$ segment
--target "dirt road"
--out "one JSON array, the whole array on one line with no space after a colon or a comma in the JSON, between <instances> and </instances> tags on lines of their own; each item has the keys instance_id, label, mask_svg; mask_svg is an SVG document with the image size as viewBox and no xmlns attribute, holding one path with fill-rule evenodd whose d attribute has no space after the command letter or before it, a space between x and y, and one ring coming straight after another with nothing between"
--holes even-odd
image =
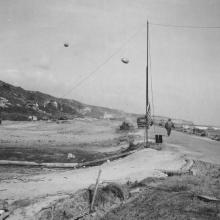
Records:
<instances>
[{"instance_id":1,"label":"dirt road","mask_svg":"<svg viewBox=\"0 0 220 220\"><path fill-rule=\"evenodd\" d=\"M201 137L180 132L174 131L172 131L171 137L167 137L165 133L165 129L157 127L155 127L155 132L159 134L163 134L164 144L165 149L177 151L185 154L189 157L207 162L218 164L220 164L220 142L209 139L205 137ZM150 132L150 136L153 137L154 133L154 128L151 128Z\"/></svg>"},{"instance_id":2,"label":"dirt road","mask_svg":"<svg viewBox=\"0 0 220 220\"><path fill-rule=\"evenodd\" d=\"M167 143L170 144L176 145L185 150L186 150L187 155L192 157L193 158L216 164L220 164L220 142L215 141L210 139L196 136L189 135L177 132L173 132L175 134L168 139L167 137Z\"/></svg>"}]
</instances>

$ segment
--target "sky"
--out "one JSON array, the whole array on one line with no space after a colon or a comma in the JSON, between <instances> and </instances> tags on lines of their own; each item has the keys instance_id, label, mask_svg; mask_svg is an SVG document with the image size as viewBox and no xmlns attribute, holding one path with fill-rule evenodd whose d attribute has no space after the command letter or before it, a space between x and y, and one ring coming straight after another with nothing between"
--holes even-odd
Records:
<instances>
[{"instance_id":1,"label":"sky","mask_svg":"<svg viewBox=\"0 0 220 220\"><path fill-rule=\"evenodd\" d=\"M220 29L199 29L166 27L155 25L154 23L193 26L220 26L220 0L214 0L118 0L29 0L0 0L0 80L31 90L41 91L59 97L71 98L87 104L103 106L119 109L129 112L138 113L144 113L145 109L146 31L146 22L149 21L149 82L151 107L153 114L189 120L202 124L220 125L220 85ZM128 58L130 62L126 65L121 62L122 57ZM68 43L70 47L64 47L64 43Z\"/></svg>"}]
</instances>

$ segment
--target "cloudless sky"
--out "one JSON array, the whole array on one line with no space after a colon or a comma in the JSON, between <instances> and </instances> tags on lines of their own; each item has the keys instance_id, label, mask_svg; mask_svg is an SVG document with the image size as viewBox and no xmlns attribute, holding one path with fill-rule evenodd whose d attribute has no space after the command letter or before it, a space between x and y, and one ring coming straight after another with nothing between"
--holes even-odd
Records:
<instances>
[{"instance_id":1,"label":"cloudless sky","mask_svg":"<svg viewBox=\"0 0 220 220\"><path fill-rule=\"evenodd\" d=\"M137 113L145 113L145 79L146 57L146 22L167 24L201 26L220 26L220 0L214 0L110 0L13 0L0 0L0 79L9 83L31 90L38 90L61 98L65 94L67 98L71 98L89 104L109 107ZM150 25L150 74L152 78L154 109L155 114L191 120L197 123L206 124L220 125L220 85L220 29L198 29L165 27ZM134 33L135 35L118 54L78 87L73 90L72 89L78 82L88 75L125 43ZM127 65L120 61L121 57L128 57L130 61ZM64 43L68 43L70 47L63 47ZM152 93L150 97L152 102Z\"/></svg>"}]
</instances>

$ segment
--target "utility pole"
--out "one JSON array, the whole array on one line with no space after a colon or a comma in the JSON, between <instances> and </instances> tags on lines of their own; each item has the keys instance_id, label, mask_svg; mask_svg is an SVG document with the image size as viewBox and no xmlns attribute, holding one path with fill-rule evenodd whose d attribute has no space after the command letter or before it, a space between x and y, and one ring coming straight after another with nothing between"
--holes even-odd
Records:
<instances>
[{"instance_id":1,"label":"utility pole","mask_svg":"<svg viewBox=\"0 0 220 220\"><path fill-rule=\"evenodd\" d=\"M2 117L1 113L2 109L0 106L0 126L2 124L2 120L1 115Z\"/></svg>"},{"instance_id":2,"label":"utility pole","mask_svg":"<svg viewBox=\"0 0 220 220\"><path fill-rule=\"evenodd\" d=\"M148 59L149 53L148 55L149 39L149 23L147 19L147 43L146 41L147 49L147 58L146 73L146 113L145 118L146 116L145 132L146 140L145 147L148 147L148 123L149 125L148 118L148 107L149 103L148 94Z\"/></svg>"}]
</instances>

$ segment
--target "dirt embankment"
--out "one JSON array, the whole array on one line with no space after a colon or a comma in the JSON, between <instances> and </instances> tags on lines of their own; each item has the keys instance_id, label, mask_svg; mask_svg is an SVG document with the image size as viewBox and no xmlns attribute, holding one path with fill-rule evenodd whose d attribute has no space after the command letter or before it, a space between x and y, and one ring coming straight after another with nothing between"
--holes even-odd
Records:
<instances>
[{"instance_id":1,"label":"dirt embankment","mask_svg":"<svg viewBox=\"0 0 220 220\"><path fill-rule=\"evenodd\" d=\"M110 211L102 217L98 217L95 219L109 220L124 219L122 220L145 219L160 220L164 219L171 220L178 219L185 220L189 219L208 220L215 220L220 219L220 165L215 165L199 161L196 161L191 170L194 175L186 174L188 175L170 177L163 180L153 179L148 178L140 182L137 187L140 191L134 198L127 202ZM209 200L204 198L209 198Z\"/></svg>"},{"instance_id":2,"label":"dirt embankment","mask_svg":"<svg viewBox=\"0 0 220 220\"><path fill-rule=\"evenodd\" d=\"M94 205L94 212L90 213L91 200L94 187L78 191L78 192L66 199L62 199L43 209L37 214L37 219L46 220L52 219L56 220L61 219L105 220L116 220L120 219L127 220L149 219L186 220L190 219L207 220L207 219L214 220L220 219L220 202L214 199L220 198L220 166L198 161L196 161L192 167L190 172L181 176L174 176L166 178L149 177L141 181L129 182L123 185L112 183L105 183L99 188Z\"/></svg>"},{"instance_id":3,"label":"dirt embankment","mask_svg":"<svg viewBox=\"0 0 220 220\"><path fill-rule=\"evenodd\" d=\"M1 196L1 200L7 200L13 211L9 219L14 219L18 220L31 219L43 208L48 206L58 199L64 198L66 199L76 191L83 188L87 188L96 181L97 174L100 168L102 169L101 182L115 182L119 184L124 184L128 182L140 181L148 176L154 177L167 176L158 170L162 168L171 170L180 169L185 163L184 159L178 155L168 152L157 151L152 149L144 149L122 159L103 164L102 166L97 166L84 169L72 170L61 172L50 172L34 176L27 176L17 179L5 179L0 182Z\"/></svg>"}]
</instances>

